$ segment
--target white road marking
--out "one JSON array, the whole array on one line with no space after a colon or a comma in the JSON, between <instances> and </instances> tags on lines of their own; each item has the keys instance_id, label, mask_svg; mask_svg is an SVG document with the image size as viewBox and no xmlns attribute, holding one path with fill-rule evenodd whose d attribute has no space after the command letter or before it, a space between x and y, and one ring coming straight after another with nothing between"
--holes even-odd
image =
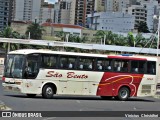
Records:
<instances>
[{"instance_id":1,"label":"white road marking","mask_svg":"<svg viewBox=\"0 0 160 120\"><path fill-rule=\"evenodd\" d=\"M75 101L78 103L80 103L80 101L78 100Z\"/></svg>"},{"instance_id":2,"label":"white road marking","mask_svg":"<svg viewBox=\"0 0 160 120\"><path fill-rule=\"evenodd\" d=\"M52 117L50 118L46 118L42 120L52 120L56 118L57 117Z\"/></svg>"}]
</instances>

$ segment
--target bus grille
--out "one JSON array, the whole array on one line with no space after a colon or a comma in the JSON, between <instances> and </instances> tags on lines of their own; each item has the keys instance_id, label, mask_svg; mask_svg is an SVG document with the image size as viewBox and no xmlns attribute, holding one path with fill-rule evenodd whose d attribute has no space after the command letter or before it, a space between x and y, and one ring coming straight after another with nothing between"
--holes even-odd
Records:
<instances>
[{"instance_id":1,"label":"bus grille","mask_svg":"<svg viewBox=\"0 0 160 120\"><path fill-rule=\"evenodd\" d=\"M151 85L142 85L142 91L140 92L145 93L151 93Z\"/></svg>"}]
</instances>

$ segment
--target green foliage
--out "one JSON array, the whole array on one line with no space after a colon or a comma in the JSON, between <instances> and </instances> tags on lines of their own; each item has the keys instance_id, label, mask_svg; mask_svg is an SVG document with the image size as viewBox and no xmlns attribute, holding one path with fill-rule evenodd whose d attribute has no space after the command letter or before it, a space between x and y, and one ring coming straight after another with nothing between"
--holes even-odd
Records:
<instances>
[{"instance_id":1,"label":"green foliage","mask_svg":"<svg viewBox=\"0 0 160 120\"><path fill-rule=\"evenodd\" d=\"M137 25L138 31L138 32L149 33L151 31L148 30L147 23L145 22L141 22Z\"/></svg>"},{"instance_id":2,"label":"green foliage","mask_svg":"<svg viewBox=\"0 0 160 120\"><path fill-rule=\"evenodd\" d=\"M37 23L33 23L27 27L26 35L28 36L30 32L30 38L33 39L42 39L43 31L45 31L42 26L41 26Z\"/></svg>"},{"instance_id":3,"label":"green foliage","mask_svg":"<svg viewBox=\"0 0 160 120\"><path fill-rule=\"evenodd\" d=\"M128 37L125 37L122 35L115 34L110 31L104 31L101 30L97 31L96 35L93 41L91 42L95 42L99 44L101 43L101 38L104 43L104 37L105 39L105 44L108 45L113 45L126 46L135 47L133 46L138 47L148 47L155 48L156 44L157 38L154 39L152 43L153 44L148 44L148 41L151 39L146 39L141 35L143 34L139 33L135 36L137 37L134 37L132 32L129 32L127 36Z\"/></svg>"}]
</instances>

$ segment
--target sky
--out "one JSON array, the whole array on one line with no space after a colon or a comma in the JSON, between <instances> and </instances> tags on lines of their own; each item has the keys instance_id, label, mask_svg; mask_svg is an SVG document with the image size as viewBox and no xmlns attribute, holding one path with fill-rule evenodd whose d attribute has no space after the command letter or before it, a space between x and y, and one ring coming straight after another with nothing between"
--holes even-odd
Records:
<instances>
[{"instance_id":1,"label":"sky","mask_svg":"<svg viewBox=\"0 0 160 120\"><path fill-rule=\"evenodd\" d=\"M57 2L59 0L45 0L46 2L53 3Z\"/></svg>"}]
</instances>

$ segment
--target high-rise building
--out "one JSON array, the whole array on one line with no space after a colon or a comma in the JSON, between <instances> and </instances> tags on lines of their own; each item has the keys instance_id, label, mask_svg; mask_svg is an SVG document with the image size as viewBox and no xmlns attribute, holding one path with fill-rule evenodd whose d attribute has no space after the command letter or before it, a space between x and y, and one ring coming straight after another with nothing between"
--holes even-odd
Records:
<instances>
[{"instance_id":1,"label":"high-rise building","mask_svg":"<svg viewBox=\"0 0 160 120\"><path fill-rule=\"evenodd\" d=\"M152 31L156 28L154 28L154 23L153 16L157 14L158 12L158 1L154 0L141 0L141 1L139 0L140 4L141 5L133 5L127 8L125 8L124 7L123 12L126 12L135 16L135 29L137 29L137 25L141 22L146 22L149 30L150 32L154 32Z\"/></svg>"},{"instance_id":2,"label":"high-rise building","mask_svg":"<svg viewBox=\"0 0 160 120\"><path fill-rule=\"evenodd\" d=\"M54 10L54 21L53 19L54 23L58 23L69 24L70 22L70 17L69 19L70 14L71 10L70 12L71 6L71 0L59 0L59 1L55 3Z\"/></svg>"},{"instance_id":3,"label":"high-rise building","mask_svg":"<svg viewBox=\"0 0 160 120\"><path fill-rule=\"evenodd\" d=\"M44 2L46 3L43 3L41 9L39 22L40 24L46 22L51 22L49 23L53 22L54 14L54 7L53 6L55 5L51 4L48 4L48 2Z\"/></svg>"},{"instance_id":4,"label":"high-rise building","mask_svg":"<svg viewBox=\"0 0 160 120\"><path fill-rule=\"evenodd\" d=\"M105 0L95 0L95 7L94 5L95 9L94 7L95 12L104 12L105 10Z\"/></svg>"},{"instance_id":5,"label":"high-rise building","mask_svg":"<svg viewBox=\"0 0 160 120\"><path fill-rule=\"evenodd\" d=\"M95 11L95 0L58 0L60 1L55 4L55 12L56 10L55 17L55 23L67 23L77 25L84 26L88 25L86 24L87 22L87 14L90 14Z\"/></svg>"},{"instance_id":6,"label":"high-rise building","mask_svg":"<svg viewBox=\"0 0 160 120\"><path fill-rule=\"evenodd\" d=\"M11 7L12 9L12 4L13 0L0 0L0 30L2 30L7 26L10 24L12 16L12 12L10 8Z\"/></svg>"},{"instance_id":7,"label":"high-rise building","mask_svg":"<svg viewBox=\"0 0 160 120\"><path fill-rule=\"evenodd\" d=\"M123 8L125 8L129 7L130 3L130 0L105 0L105 11L112 12L121 12Z\"/></svg>"},{"instance_id":8,"label":"high-rise building","mask_svg":"<svg viewBox=\"0 0 160 120\"><path fill-rule=\"evenodd\" d=\"M22 21L35 21L35 20L39 21L40 12L41 6L44 1L45 0L15 0L14 7L14 11L13 20Z\"/></svg>"}]
</instances>

